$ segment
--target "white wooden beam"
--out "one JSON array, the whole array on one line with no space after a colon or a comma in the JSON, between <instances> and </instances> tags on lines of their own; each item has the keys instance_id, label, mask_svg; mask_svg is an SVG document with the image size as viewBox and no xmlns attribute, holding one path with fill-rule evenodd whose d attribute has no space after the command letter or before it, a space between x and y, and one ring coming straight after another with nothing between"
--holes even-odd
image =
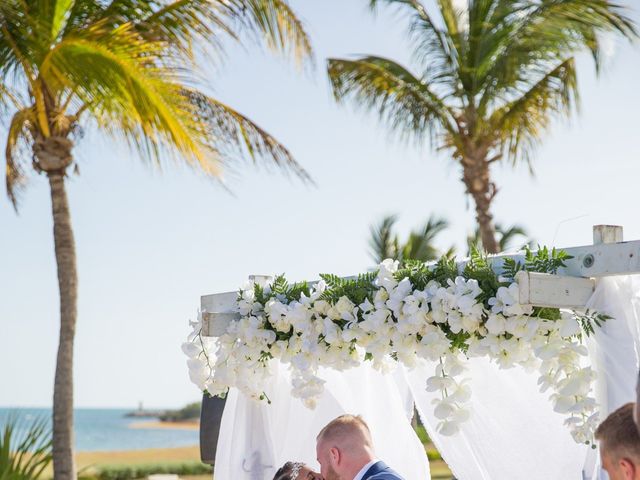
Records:
<instances>
[{"instance_id":1,"label":"white wooden beam","mask_svg":"<svg viewBox=\"0 0 640 480\"><path fill-rule=\"evenodd\" d=\"M558 274L577 277L600 277L635 274L640 273L640 241L623 242L565 248L561 249L574 258L565 261L567 267L559 269ZM495 270L500 273L505 258L511 258L524 263L524 254L520 253L512 254L499 254L490 257ZM462 260L459 264L464 265L467 260Z\"/></svg>"},{"instance_id":2,"label":"white wooden beam","mask_svg":"<svg viewBox=\"0 0 640 480\"><path fill-rule=\"evenodd\" d=\"M595 280L590 278L573 277L521 271L516 274L519 290L519 303L544 307L567 308L579 308L584 306L593 293L595 286Z\"/></svg>"},{"instance_id":3,"label":"white wooden beam","mask_svg":"<svg viewBox=\"0 0 640 480\"><path fill-rule=\"evenodd\" d=\"M235 304L238 294L237 290L233 292L228 292L209 295L205 295L201 297L201 310L204 312L219 312L223 313L234 312Z\"/></svg>"},{"instance_id":4,"label":"white wooden beam","mask_svg":"<svg viewBox=\"0 0 640 480\"><path fill-rule=\"evenodd\" d=\"M240 319L240 315L237 311L237 303L238 291L201 296L202 326L202 335L206 337L217 337L223 334L231 322ZM266 275L250 275L249 280L263 286L272 281L273 277Z\"/></svg>"},{"instance_id":5,"label":"white wooden beam","mask_svg":"<svg viewBox=\"0 0 640 480\"><path fill-rule=\"evenodd\" d=\"M618 275L640 274L640 241L622 242L622 227L606 225L596 225L593 230L595 245L566 248L562 249L574 258L566 261L566 267L559 270L557 275L530 274L521 280L529 284L520 288L521 302L526 299L528 304L543 306L567 308L583 306L593 289L593 278ZM210 336L219 335L230 321L240 318L235 311L237 292L228 292L212 295L201 296L201 308L203 312L203 335ZM501 254L490 257L495 270L500 273L504 258L512 258L519 261L524 261L524 256L521 252L513 254ZM261 275L249 277L262 284L268 283L272 277ZM462 269L467 260L462 260L457 264Z\"/></svg>"}]
</instances>

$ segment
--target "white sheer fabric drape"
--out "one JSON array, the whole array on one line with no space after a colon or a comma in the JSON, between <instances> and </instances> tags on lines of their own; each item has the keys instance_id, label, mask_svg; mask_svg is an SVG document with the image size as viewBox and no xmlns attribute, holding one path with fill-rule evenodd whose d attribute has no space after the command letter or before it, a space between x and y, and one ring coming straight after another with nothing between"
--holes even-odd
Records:
<instances>
[{"instance_id":1,"label":"white sheer fabric drape","mask_svg":"<svg viewBox=\"0 0 640 480\"><path fill-rule=\"evenodd\" d=\"M393 375L381 375L367 364L345 372L322 370L321 377L327 380L324 394L315 410L309 410L297 399L291 398L288 371L279 364L268 394L273 404L253 402L236 391L230 391L222 422L214 475L216 479L253 480L270 480L278 467L288 460L303 461L316 468L315 438L319 430L332 419L343 413L361 414L370 425L378 455L409 480L430 479L425 451L409 425L412 398L436 446L459 480L562 480L603 479L597 460L597 452L586 446L575 444L563 423L564 417L554 412L546 394L538 392L536 372L526 372L518 367L504 371L484 358L468 360L470 384L473 394L470 406L471 417L457 436L445 437L436 433L432 402L435 393L425 392L425 381L434 371L434 365L428 365L409 371L399 370ZM634 401L640 349L640 275L601 279L587 307L614 317L589 342L591 363L598 375L596 396L601 406L602 418L626 402Z\"/></svg>"},{"instance_id":2,"label":"white sheer fabric drape","mask_svg":"<svg viewBox=\"0 0 640 480\"><path fill-rule=\"evenodd\" d=\"M546 394L541 394L537 388L537 373L528 373L519 368L503 370L484 359L473 359L468 362L473 396L471 402L472 418L463 426L460 435L445 438L434 431L438 420L434 418L431 402L436 394L425 392L423 380L432 374L434 365L412 371L407 374L421 417L437 447L457 477L462 480L489 480L502 479L525 480L573 480L605 478L597 465L597 451L574 443L563 424L563 417L553 411ZM635 400L635 387L639 363L637 354L640 350L640 276L625 276L601 279L588 305L590 309L609 314L613 319L605 324L590 341L590 360L597 373L596 396L601 406L601 415L603 419L612 411L625 403Z\"/></svg>"},{"instance_id":3,"label":"white sheer fabric drape","mask_svg":"<svg viewBox=\"0 0 640 480\"><path fill-rule=\"evenodd\" d=\"M601 419L624 404L636 400L635 388L639 365L640 339L640 275L603 278L599 280L597 288L587 305L589 309L610 315L613 319L605 323L590 340L589 347L592 365L598 376L596 387L596 398L600 406ZM606 474L601 471L597 452L592 450L585 464L585 479L607 479Z\"/></svg>"},{"instance_id":4,"label":"white sheer fabric drape","mask_svg":"<svg viewBox=\"0 0 640 480\"><path fill-rule=\"evenodd\" d=\"M459 434L447 437L438 434L435 428L438 422L433 413L432 401L439 394L426 392L424 379L433 374L435 365L409 372L408 377L421 418L437 448L458 479L465 480L567 480L580 479L583 462L587 450L585 446L576 444L563 424L564 417L554 412L546 395L539 393L536 374L526 372L518 367L502 371L494 364L483 358L475 358L468 361L472 398L470 403L471 419L463 424Z\"/></svg>"},{"instance_id":5,"label":"white sheer fabric drape","mask_svg":"<svg viewBox=\"0 0 640 480\"><path fill-rule=\"evenodd\" d=\"M314 410L307 409L300 400L291 397L288 371L281 365L277 365L273 384L267 393L271 401L270 405L253 401L234 390L230 392L223 416L213 478L240 480L271 480L276 470L288 460L302 461L317 469L315 445L316 434L331 420L344 413L359 414L367 421L371 429L377 455L402 474L408 479L430 479L429 467L423 446L412 430L407 413L407 388L401 392L393 375L384 375L372 369L368 364L343 372L326 369L321 371L321 377L327 380L323 396Z\"/></svg>"}]
</instances>

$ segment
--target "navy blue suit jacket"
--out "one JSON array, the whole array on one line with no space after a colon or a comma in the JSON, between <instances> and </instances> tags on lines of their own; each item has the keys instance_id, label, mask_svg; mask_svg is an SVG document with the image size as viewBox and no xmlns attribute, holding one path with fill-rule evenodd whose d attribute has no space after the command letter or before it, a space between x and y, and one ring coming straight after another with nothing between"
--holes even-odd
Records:
<instances>
[{"instance_id":1,"label":"navy blue suit jacket","mask_svg":"<svg viewBox=\"0 0 640 480\"><path fill-rule=\"evenodd\" d=\"M382 461L378 461L368 469L362 480L404 480L400 475L389 467Z\"/></svg>"}]
</instances>

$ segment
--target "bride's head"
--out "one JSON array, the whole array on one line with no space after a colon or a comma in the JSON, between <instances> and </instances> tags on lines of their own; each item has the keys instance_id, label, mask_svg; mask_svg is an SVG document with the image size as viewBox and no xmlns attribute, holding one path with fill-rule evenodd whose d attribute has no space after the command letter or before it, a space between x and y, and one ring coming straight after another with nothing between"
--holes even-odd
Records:
<instances>
[{"instance_id":1,"label":"bride's head","mask_svg":"<svg viewBox=\"0 0 640 480\"><path fill-rule=\"evenodd\" d=\"M321 474L313 471L308 466L301 462L286 462L276 473L273 480L322 480Z\"/></svg>"}]
</instances>

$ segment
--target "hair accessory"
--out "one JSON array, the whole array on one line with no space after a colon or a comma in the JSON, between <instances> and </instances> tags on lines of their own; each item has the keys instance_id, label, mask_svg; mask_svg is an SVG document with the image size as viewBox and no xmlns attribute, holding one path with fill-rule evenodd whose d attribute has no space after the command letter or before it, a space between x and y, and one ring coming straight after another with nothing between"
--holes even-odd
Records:
<instances>
[{"instance_id":1,"label":"hair accessory","mask_svg":"<svg viewBox=\"0 0 640 480\"><path fill-rule=\"evenodd\" d=\"M290 476L290 480L295 480L299 477L299 473L304 464L301 462L294 462L292 466L292 468Z\"/></svg>"}]
</instances>

